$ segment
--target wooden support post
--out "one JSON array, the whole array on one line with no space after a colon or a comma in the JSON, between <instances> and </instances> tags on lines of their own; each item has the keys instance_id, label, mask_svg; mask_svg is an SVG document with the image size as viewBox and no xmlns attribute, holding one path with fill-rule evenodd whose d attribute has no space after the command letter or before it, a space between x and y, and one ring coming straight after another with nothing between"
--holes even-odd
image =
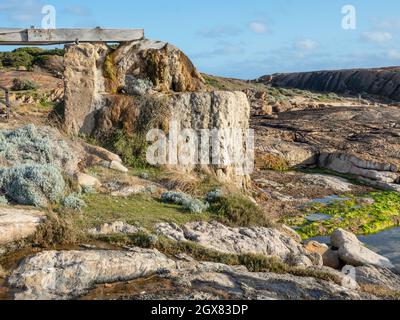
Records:
<instances>
[{"instance_id":1,"label":"wooden support post","mask_svg":"<svg viewBox=\"0 0 400 320\"><path fill-rule=\"evenodd\" d=\"M6 88L5 93L6 110L6 115L7 119L9 119L11 114L11 106L9 96L9 90L7 89Z\"/></svg>"}]
</instances>

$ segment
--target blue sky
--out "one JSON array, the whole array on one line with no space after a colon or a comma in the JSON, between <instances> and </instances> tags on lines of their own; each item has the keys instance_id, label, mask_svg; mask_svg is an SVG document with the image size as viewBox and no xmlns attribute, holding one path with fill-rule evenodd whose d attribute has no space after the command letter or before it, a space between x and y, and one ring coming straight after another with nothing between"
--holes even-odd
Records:
<instances>
[{"instance_id":1,"label":"blue sky","mask_svg":"<svg viewBox=\"0 0 400 320\"><path fill-rule=\"evenodd\" d=\"M72 0L68 1L54 0L0 0L0 15L1 27L28 27L32 25L40 27L42 18L41 9L43 5L52 4L57 10L57 28L66 27L144 28L147 38L168 41L182 49L202 72L224 76L252 79L262 75L277 72L286 72L361 67L372 67L400 65L400 2L396 0L377 1L373 0L246 0L204 0L200 1L188 0L154 0L146 1L128 0L112 1ZM342 25L343 15L341 11L344 5L352 5L356 10L356 30L343 30Z\"/></svg>"}]
</instances>

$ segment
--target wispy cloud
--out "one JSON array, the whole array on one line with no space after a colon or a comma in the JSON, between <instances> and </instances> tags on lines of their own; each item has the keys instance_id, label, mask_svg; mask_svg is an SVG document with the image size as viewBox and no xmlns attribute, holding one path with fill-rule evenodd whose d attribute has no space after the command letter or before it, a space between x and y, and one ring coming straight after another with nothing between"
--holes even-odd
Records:
<instances>
[{"instance_id":1,"label":"wispy cloud","mask_svg":"<svg viewBox=\"0 0 400 320\"><path fill-rule=\"evenodd\" d=\"M400 60L400 51L399 51L395 49L390 49L388 52L388 58L392 60Z\"/></svg>"},{"instance_id":2,"label":"wispy cloud","mask_svg":"<svg viewBox=\"0 0 400 320\"><path fill-rule=\"evenodd\" d=\"M266 23L259 21L252 21L249 26L251 30L255 33L260 34L264 34L268 32L268 29Z\"/></svg>"},{"instance_id":3,"label":"wispy cloud","mask_svg":"<svg viewBox=\"0 0 400 320\"><path fill-rule=\"evenodd\" d=\"M303 52L309 52L314 50L318 48L319 45L318 42L314 41L310 39L303 39L305 40L300 40L295 42L294 44L294 48Z\"/></svg>"},{"instance_id":4,"label":"wispy cloud","mask_svg":"<svg viewBox=\"0 0 400 320\"><path fill-rule=\"evenodd\" d=\"M233 37L237 36L242 33L243 30L239 28L232 26L221 26L217 27L200 30L196 33L199 36L206 38L212 38L210 39L220 38Z\"/></svg>"},{"instance_id":5,"label":"wispy cloud","mask_svg":"<svg viewBox=\"0 0 400 320\"><path fill-rule=\"evenodd\" d=\"M220 44L220 46L219 46L214 49L206 51L195 53L190 55L192 59L206 59L214 57L232 55L240 55L244 53L245 53L245 46L242 44L235 44L227 42Z\"/></svg>"},{"instance_id":6,"label":"wispy cloud","mask_svg":"<svg viewBox=\"0 0 400 320\"><path fill-rule=\"evenodd\" d=\"M362 39L368 42L377 43L383 43L391 41L393 38L392 34L390 32L384 31L375 31L371 32L365 32L361 34Z\"/></svg>"},{"instance_id":7,"label":"wispy cloud","mask_svg":"<svg viewBox=\"0 0 400 320\"><path fill-rule=\"evenodd\" d=\"M0 16L3 16L3 21L8 20L12 22L25 23L35 23L41 21L42 15L41 11L43 6L43 2L38 0L5 0L0 2Z\"/></svg>"},{"instance_id":8,"label":"wispy cloud","mask_svg":"<svg viewBox=\"0 0 400 320\"><path fill-rule=\"evenodd\" d=\"M75 16L84 17L92 15L90 9L84 6L76 5L69 5L64 8L64 12L70 15Z\"/></svg>"}]
</instances>

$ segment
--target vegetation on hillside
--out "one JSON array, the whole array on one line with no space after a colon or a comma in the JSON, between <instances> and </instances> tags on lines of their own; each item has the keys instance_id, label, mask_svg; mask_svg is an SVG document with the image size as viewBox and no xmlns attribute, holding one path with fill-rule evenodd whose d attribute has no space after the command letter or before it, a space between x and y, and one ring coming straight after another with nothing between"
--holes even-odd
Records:
<instances>
[{"instance_id":1,"label":"vegetation on hillside","mask_svg":"<svg viewBox=\"0 0 400 320\"><path fill-rule=\"evenodd\" d=\"M10 52L0 52L0 67L15 68L20 68L22 67L29 71L35 65L40 65L50 56L54 55L63 56L64 54L64 49L45 49L33 47L23 47L14 50Z\"/></svg>"}]
</instances>

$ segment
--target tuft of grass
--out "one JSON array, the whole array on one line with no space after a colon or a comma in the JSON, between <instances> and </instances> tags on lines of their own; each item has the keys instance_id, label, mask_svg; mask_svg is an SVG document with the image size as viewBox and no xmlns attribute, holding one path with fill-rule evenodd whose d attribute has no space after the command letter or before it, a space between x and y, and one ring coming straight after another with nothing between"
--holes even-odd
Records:
<instances>
[{"instance_id":1,"label":"tuft of grass","mask_svg":"<svg viewBox=\"0 0 400 320\"><path fill-rule=\"evenodd\" d=\"M244 227L263 226L267 227L271 225L267 220L263 211L253 202L247 198L241 195L237 194L232 194L217 198L211 205L210 211L222 222L228 225L236 227Z\"/></svg>"},{"instance_id":2,"label":"tuft of grass","mask_svg":"<svg viewBox=\"0 0 400 320\"><path fill-rule=\"evenodd\" d=\"M373 198L374 204L365 204L359 201L359 198L352 195L343 196L350 199L345 201L336 201L328 204L312 203L303 209L303 215L294 219L288 218L284 223L297 226L299 234L305 239L318 236L329 235L337 228L342 228L350 231L356 234L363 235L373 234L387 229L393 227L400 226L400 193L387 191L388 192L374 192L363 195L366 198ZM330 220L312 222L308 222L305 218L310 213L319 213L330 216Z\"/></svg>"},{"instance_id":3,"label":"tuft of grass","mask_svg":"<svg viewBox=\"0 0 400 320\"><path fill-rule=\"evenodd\" d=\"M67 245L76 244L81 241L85 239L85 232L81 229L75 224L76 218L75 214L65 213L56 213L50 212L47 214L47 218L44 223L40 224L34 236L32 237L31 242L33 244L45 248L49 248L54 247L58 245Z\"/></svg>"},{"instance_id":4,"label":"tuft of grass","mask_svg":"<svg viewBox=\"0 0 400 320\"><path fill-rule=\"evenodd\" d=\"M256 159L256 167L262 170L284 171L288 171L290 168L288 161L281 157L280 156L269 153L270 154L264 154Z\"/></svg>"}]
</instances>

